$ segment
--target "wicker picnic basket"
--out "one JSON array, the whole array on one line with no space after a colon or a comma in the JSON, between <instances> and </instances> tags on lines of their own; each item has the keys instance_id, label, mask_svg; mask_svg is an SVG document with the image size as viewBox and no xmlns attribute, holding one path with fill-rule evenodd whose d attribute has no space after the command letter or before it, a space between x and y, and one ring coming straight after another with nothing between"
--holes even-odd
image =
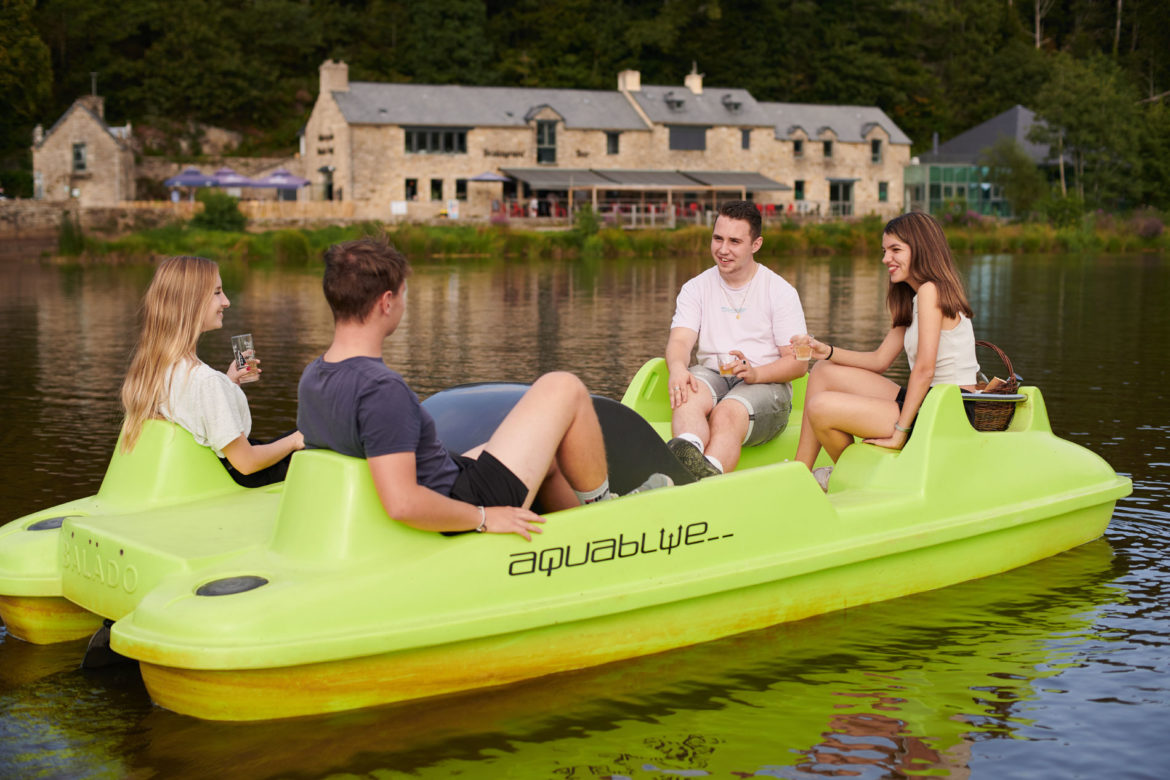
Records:
<instances>
[{"instance_id":1,"label":"wicker picnic basket","mask_svg":"<svg viewBox=\"0 0 1170 780\"><path fill-rule=\"evenodd\" d=\"M1016 406L1015 402L966 400L969 415L972 425L979 431L1005 431L1012 419ZM1007 369L1006 383L986 393L1008 395L1017 393L1019 386L1019 380L1008 357L998 346L986 341L978 340L976 346L991 349L996 353Z\"/></svg>"}]
</instances>

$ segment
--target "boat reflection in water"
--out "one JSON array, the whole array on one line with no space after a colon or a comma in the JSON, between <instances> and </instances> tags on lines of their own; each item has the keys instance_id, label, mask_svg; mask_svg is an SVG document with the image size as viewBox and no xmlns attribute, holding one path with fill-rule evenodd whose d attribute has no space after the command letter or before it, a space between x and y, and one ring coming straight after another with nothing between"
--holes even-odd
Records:
<instances>
[{"instance_id":1,"label":"boat reflection in water","mask_svg":"<svg viewBox=\"0 0 1170 780\"><path fill-rule=\"evenodd\" d=\"M1107 540L1098 540L1055 557L993 577L778 626L685 649L478 692L328 716L245 724L204 722L152 707L133 671L100 672L58 671L20 673L19 667L46 669L38 647L31 653L17 641L0 644L1 679L18 687L0 694L0 706L21 736L49 733L56 756L121 773L165 772L169 776L257 777L393 770L421 777L508 772L537 777L649 777L683 770L723 777L830 775L873 777L944 770L963 778L972 742L1012 736L1025 721L1021 706L1036 696L1037 684L1077 664L1078 646L1093 640L1095 610L1120 599L1121 588L1110 583L1122 573ZM62 764L30 745L28 771ZM51 685L77 689L77 696L44 695ZM588 737L588 758L577 760L581 738Z\"/></svg>"}]
</instances>

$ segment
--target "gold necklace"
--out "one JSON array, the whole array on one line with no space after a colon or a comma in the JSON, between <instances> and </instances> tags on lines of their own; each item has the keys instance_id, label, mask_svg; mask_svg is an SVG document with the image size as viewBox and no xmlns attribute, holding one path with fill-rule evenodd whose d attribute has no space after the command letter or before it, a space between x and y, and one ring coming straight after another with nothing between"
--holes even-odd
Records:
<instances>
[{"instance_id":1,"label":"gold necklace","mask_svg":"<svg viewBox=\"0 0 1170 780\"><path fill-rule=\"evenodd\" d=\"M722 279L720 279L720 288L732 311L735 311L737 321L746 307L746 301L750 293L751 288L758 271L758 267L753 274L744 292L743 296L740 300L740 306L736 307L733 302L726 286Z\"/></svg>"}]
</instances>

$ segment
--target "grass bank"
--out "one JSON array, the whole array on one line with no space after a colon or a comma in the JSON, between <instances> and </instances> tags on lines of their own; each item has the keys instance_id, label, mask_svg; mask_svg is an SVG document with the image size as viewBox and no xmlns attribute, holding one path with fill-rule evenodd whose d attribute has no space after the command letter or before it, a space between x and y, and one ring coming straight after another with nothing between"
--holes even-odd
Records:
<instances>
[{"instance_id":1,"label":"grass bank","mask_svg":"<svg viewBox=\"0 0 1170 780\"><path fill-rule=\"evenodd\" d=\"M62 241L60 256L74 261L111 264L149 262L162 255L195 254L222 260L295 266L316 262L328 245L361 236L384 234L411 258L472 256L531 259L552 258L675 257L707 252L710 229L693 225L676 229L637 230L603 229L593 233L581 231L529 231L494 225L476 226L387 225L371 222L352 226L277 230L255 233L203 230L178 223L109 240L73 235ZM1006 224L990 221L946 226L948 239L956 254L1166 251L1170 246L1170 236L1146 217L1146 221L1113 219L1089 221L1077 227L1058 228L1038 223ZM758 256L763 259L805 255L878 254L883 222L875 217L851 221L811 223L784 222L765 225L765 242Z\"/></svg>"}]
</instances>

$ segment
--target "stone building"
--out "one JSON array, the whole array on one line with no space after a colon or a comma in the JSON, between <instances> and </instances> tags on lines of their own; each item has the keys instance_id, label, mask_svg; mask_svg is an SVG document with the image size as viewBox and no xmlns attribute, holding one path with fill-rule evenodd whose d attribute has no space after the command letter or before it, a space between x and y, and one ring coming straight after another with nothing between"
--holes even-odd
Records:
<instances>
[{"instance_id":1,"label":"stone building","mask_svg":"<svg viewBox=\"0 0 1170 780\"><path fill-rule=\"evenodd\" d=\"M320 66L320 92L301 139L304 168L313 183L307 197L324 200L350 200L371 205L380 217L430 218L442 214L482 218L498 211L529 216L562 215L570 202L591 201L602 213L691 214L729 197L751 197L766 211L894 215L902 211L902 168L909 161L910 139L879 109L873 107L825 106L758 102L745 89L704 87L702 74L692 71L678 87L642 85L639 71L622 71L615 91L350 82L346 63L327 61Z\"/></svg>"},{"instance_id":2,"label":"stone building","mask_svg":"<svg viewBox=\"0 0 1170 780\"><path fill-rule=\"evenodd\" d=\"M104 100L94 94L77 99L46 133L39 124L34 131L32 151L35 198L50 201L77 201L81 207L106 207L135 199L135 161L130 142L131 126L111 127L104 120Z\"/></svg>"}]
</instances>

